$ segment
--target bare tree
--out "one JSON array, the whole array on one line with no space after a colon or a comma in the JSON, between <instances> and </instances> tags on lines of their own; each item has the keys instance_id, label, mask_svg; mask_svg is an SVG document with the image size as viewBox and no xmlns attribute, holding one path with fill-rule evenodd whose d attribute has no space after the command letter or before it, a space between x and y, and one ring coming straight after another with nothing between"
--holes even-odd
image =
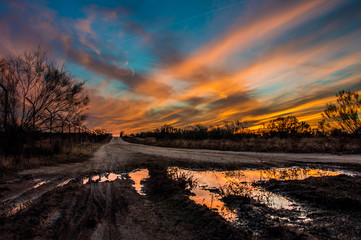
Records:
<instances>
[{"instance_id":1,"label":"bare tree","mask_svg":"<svg viewBox=\"0 0 361 240\"><path fill-rule=\"evenodd\" d=\"M13 125L15 121L16 117L16 105L18 100L17 91L17 82L14 75L14 72L9 63L9 62L4 59L0 59L0 82L1 90L3 94L0 95L0 107L1 113L0 117L4 131L9 125Z\"/></svg>"},{"instance_id":2,"label":"bare tree","mask_svg":"<svg viewBox=\"0 0 361 240\"><path fill-rule=\"evenodd\" d=\"M301 122L294 116L289 116L285 117L278 117L277 119L271 120L267 126L267 128L268 132L272 135L277 135L282 137L287 136L292 136L294 135L308 133L311 129L309 124L305 122L301 121Z\"/></svg>"},{"instance_id":3,"label":"bare tree","mask_svg":"<svg viewBox=\"0 0 361 240\"><path fill-rule=\"evenodd\" d=\"M328 104L322 115L322 119L319 123L320 127L324 128L333 129L338 129L344 132L354 134L361 134L361 122L360 118L361 110L361 98L357 92L345 91L343 90L336 94L337 98L336 103L332 103Z\"/></svg>"},{"instance_id":4,"label":"bare tree","mask_svg":"<svg viewBox=\"0 0 361 240\"><path fill-rule=\"evenodd\" d=\"M61 126L63 131L65 121L81 126L85 118L86 107L89 101L86 91L84 83L76 80L65 70L64 66L59 67L54 64L49 63L43 50L39 48L33 51L27 52L15 58L1 59L0 64L0 84L5 94L1 102L3 125L8 124L8 117L13 119L12 124L17 126L26 132L43 131L51 131Z\"/></svg>"}]
</instances>

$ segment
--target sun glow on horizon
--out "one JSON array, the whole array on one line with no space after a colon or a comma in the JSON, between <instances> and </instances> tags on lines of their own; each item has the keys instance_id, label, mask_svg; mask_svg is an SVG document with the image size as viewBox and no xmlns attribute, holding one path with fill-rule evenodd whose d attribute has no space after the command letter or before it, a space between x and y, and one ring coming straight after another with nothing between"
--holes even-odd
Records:
<instances>
[{"instance_id":1,"label":"sun glow on horizon","mask_svg":"<svg viewBox=\"0 0 361 240\"><path fill-rule=\"evenodd\" d=\"M159 1L155 4L148 0L136 5L130 1L119 2L111 0L100 3L48 2L31 3L24 0L6 2L1 6L0 57L16 54L41 45L56 62L65 62L68 69L77 78L86 82L91 100L86 124L88 128L104 128L115 135L122 131L129 133L152 130L164 124L172 124L178 128L201 123L208 126L215 125L227 120L242 120L250 123L250 128L255 129L270 120L282 116L293 115L315 127L326 104L335 100L335 94L342 89L356 91L361 91L361 14L361 2L353 0L299 0L295 1L265 0L240 2L232 0L222 1L199 1L195 3Z\"/></svg>"}]
</instances>

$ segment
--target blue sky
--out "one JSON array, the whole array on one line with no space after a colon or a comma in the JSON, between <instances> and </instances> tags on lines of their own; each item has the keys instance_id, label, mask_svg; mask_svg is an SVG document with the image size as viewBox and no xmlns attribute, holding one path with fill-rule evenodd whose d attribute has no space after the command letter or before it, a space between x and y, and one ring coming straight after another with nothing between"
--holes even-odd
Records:
<instances>
[{"instance_id":1,"label":"blue sky","mask_svg":"<svg viewBox=\"0 0 361 240\"><path fill-rule=\"evenodd\" d=\"M129 133L152 129L166 123L182 127L192 124L217 124L225 120L241 120L249 122L249 126L256 126L279 116L294 115L316 125L327 102L333 101L336 92L343 89L361 90L361 2L356 0L314 0L284 1L279 0L227 1L204 0L194 1L56 1L10 1L0 0L0 56L16 55L39 46L43 47L54 61L66 64L68 70L77 78L86 82L91 100L89 108L87 124L89 128L103 127L114 133L124 130Z\"/></svg>"}]
</instances>

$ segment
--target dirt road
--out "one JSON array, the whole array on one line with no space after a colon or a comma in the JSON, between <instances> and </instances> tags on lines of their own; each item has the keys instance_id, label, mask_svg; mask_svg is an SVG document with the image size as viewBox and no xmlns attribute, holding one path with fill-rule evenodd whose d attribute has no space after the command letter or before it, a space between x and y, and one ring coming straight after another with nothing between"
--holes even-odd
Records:
<instances>
[{"instance_id":1,"label":"dirt road","mask_svg":"<svg viewBox=\"0 0 361 240\"><path fill-rule=\"evenodd\" d=\"M140 153L158 156L174 158L192 161L201 162L227 163L231 162L242 163L252 163L263 162L277 165L287 163L293 162L297 163L298 162L302 163L343 164L347 163L352 164L361 164L361 154L349 155L319 154L304 154L282 153L235 152L229 151L206 150L202 149L181 149L149 146L145 145L128 143L119 138L113 140L112 144L119 149L124 147L134 153Z\"/></svg>"},{"instance_id":2,"label":"dirt road","mask_svg":"<svg viewBox=\"0 0 361 240\"><path fill-rule=\"evenodd\" d=\"M262 164L269 166L280 166L296 164L312 163L333 164L338 164L342 165L349 164L357 165L361 166L361 154L349 155L319 154L304 154L282 153L268 153L246 152L219 151L215 150L193 149L184 149L159 147L128 143L119 138L113 138L109 144L104 145L97 151L92 159L85 163L80 163L47 167L39 169L33 169L21 172L20 175L29 174L41 174L77 176L89 173L119 170L126 165L130 163L134 163L146 159L150 159L156 157L171 161L178 160L197 163L206 163L228 164L233 163L246 166L256 166Z\"/></svg>"},{"instance_id":3,"label":"dirt road","mask_svg":"<svg viewBox=\"0 0 361 240\"><path fill-rule=\"evenodd\" d=\"M119 138L114 138L110 143L102 146L98 150L90 160L86 162L60 165L27 170L6 178L0 183L0 238L5 239L196 239L207 239L211 236L215 239L240 239L245 237L242 232L235 229L222 219L182 197L176 199L177 204L163 200L156 201L148 196L139 195L131 184L141 179L129 179L129 175L121 175L142 167L154 161L176 162L201 166L219 166L233 164L238 167L284 166L311 163L361 166L361 155L350 155L340 156L324 154L247 153L243 152L229 152L206 150L162 148L128 143ZM111 180L110 173L117 177ZM182 205L181 212L178 205ZM196 227L193 221L197 222ZM102 180L105 175L106 179Z\"/></svg>"}]
</instances>

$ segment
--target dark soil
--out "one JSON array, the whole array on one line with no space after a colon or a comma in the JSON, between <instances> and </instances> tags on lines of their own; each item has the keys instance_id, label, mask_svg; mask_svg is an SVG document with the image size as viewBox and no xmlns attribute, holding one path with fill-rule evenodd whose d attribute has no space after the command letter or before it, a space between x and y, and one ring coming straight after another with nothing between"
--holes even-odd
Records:
<instances>
[{"instance_id":1,"label":"dark soil","mask_svg":"<svg viewBox=\"0 0 361 240\"><path fill-rule=\"evenodd\" d=\"M138 195L132 187L130 182L117 180L113 182L94 183L83 185L73 182L66 186L49 192L27 210L12 217L1 217L0 222L0 233L1 239L119 239L244 239L232 234L238 233L226 222L218 216L214 216L208 209L192 203L188 198L175 197L166 201L159 202L154 199ZM219 233L211 238L214 232Z\"/></svg>"},{"instance_id":2,"label":"dark soil","mask_svg":"<svg viewBox=\"0 0 361 240\"><path fill-rule=\"evenodd\" d=\"M294 213L289 210L275 210L248 197L230 195L222 199L228 208L236 210L238 217L238 228L244 231L254 238L261 239L312 239L315 237L305 231L301 231L302 223L296 226L287 225L285 220L280 220L292 218Z\"/></svg>"},{"instance_id":3,"label":"dark soil","mask_svg":"<svg viewBox=\"0 0 361 240\"><path fill-rule=\"evenodd\" d=\"M343 175L324 177L321 178L311 177L304 180L286 181L281 181L271 180L262 184L270 191L280 192L284 193L298 200L305 201L316 206L335 210L336 209L342 210L361 211L361 177L354 177Z\"/></svg>"},{"instance_id":4,"label":"dark soil","mask_svg":"<svg viewBox=\"0 0 361 240\"><path fill-rule=\"evenodd\" d=\"M304 180L284 181L277 181L273 180L261 184L266 189L283 195L287 197L303 203L309 207L309 212L308 217L312 219L312 224L306 227L307 231L318 238L327 239L360 239L361 233L361 226L359 222L361 218L361 177L354 177L343 175L317 178L311 177Z\"/></svg>"},{"instance_id":5,"label":"dark soil","mask_svg":"<svg viewBox=\"0 0 361 240\"><path fill-rule=\"evenodd\" d=\"M290 225L283 219L291 219L293 212L289 210L274 210L252 199L238 196L229 196L223 199L227 207L237 211L239 220L236 224L228 222L217 213L204 206L199 205L190 200L188 196L192 183L190 179L174 178L166 170L166 164L162 161L148 165L150 178L144 182L147 196L137 194L130 180L117 180L113 182L94 182L83 185L79 177L63 187L59 187L46 193L41 197L31 202L29 207L10 217L0 216L0 239L346 239L357 239L361 232L359 222L361 217L359 205L354 204L345 208L338 200L325 202L321 197L326 196L337 199L348 197L354 201L359 201L360 193L356 194L361 179L344 176L317 178L311 178L301 181L289 181L283 182L273 181L263 184L270 190L278 192L308 204L310 208L308 217L314 220L309 223L301 223L297 225ZM5 195L8 189L2 189ZM318 188L321 193L317 196Z\"/></svg>"},{"instance_id":6,"label":"dark soil","mask_svg":"<svg viewBox=\"0 0 361 240\"><path fill-rule=\"evenodd\" d=\"M184 188L187 184L181 180L171 180L165 175L159 175L150 168L151 176L147 183L149 195L145 196L139 195L132 186L131 180L117 180L113 182L94 182L83 185L80 180L74 180L65 186L57 188L46 193L40 198L30 202L29 207L10 217L0 216L0 239L249 239L249 236L241 231L217 214L206 207L198 205L189 199Z\"/></svg>"},{"instance_id":7,"label":"dark soil","mask_svg":"<svg viewBox=\"0 0 361 240\"><path fill-rule=\"evenodd\" d=\"M171 228L175 227L180 224L185 226L189 234L191 234L193 239L250 239L251 235L244 232L237 228L232 224L224 219L217 213L204 206L199 205L189 199L187 195L190 193L188 189L193 184L187 179L172 179L164 166L153 165L147 169L149 169L150 178L145 181L146 191L151 200L156 203L157 209L158 212L176 221L176 225Z\"/></svg>"},{"instance_id":8,"label":"dark soil","mask_svg":"<svg viewBox=\"0 0 361 240\"><path fill-rule=\"evenodd\" d=\"M127 151L128 145L110 146L101 149L104 153L104 157L94 159L83 164L61 165L46 170L32 171L16 175L7 175L6 181L0 181L0 239L358 239L361 235L360 190L361 178L344 176L317 178L310 178L302 181L270 182L262 185L268 189L299 201L305 206L311 222L292 225L283 219L292 219L294 213L290 210L274 210L253 200L237 196L223 199L228 207L238 211L239 222L229 223L217 213L204 206L196 204L188 198L193 182L189 179L170 175L166 170L168 166L179 165L204 169L215 168L230 169L243 167L234 163L209 165L203 162L190 163L180 159L176 160ZM144 182L147 195L139 195L132 186L130 179L117 180L110 182L93 182L82 185L82 178L102 173L131 171L140 167L149 169L150 178ZM22 200L26 201L26 207L8 218L5 213ZM49 181L50 182L33 189L36 179ZM68 179L74 179L65 186L57 185Z\"/></svg>"}]
</instances>

